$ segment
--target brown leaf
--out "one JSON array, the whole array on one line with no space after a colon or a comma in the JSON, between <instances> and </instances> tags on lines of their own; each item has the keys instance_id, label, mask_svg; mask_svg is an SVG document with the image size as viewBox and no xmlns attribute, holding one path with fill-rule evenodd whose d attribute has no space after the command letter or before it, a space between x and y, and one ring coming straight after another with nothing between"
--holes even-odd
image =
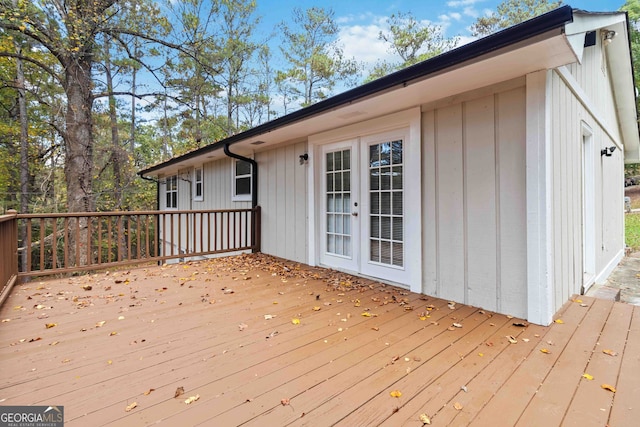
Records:
<instances>
[{"instance_id":1,"label":"brown leaf","mask_svg":"<svg viewBox=\"0 0 640 427\"><path fill-rule=\"evenodd\" d=\"M513 325L519 327L526 327L529 325L525 322L513 322Z\"/></svg>"},{"instance_id":2,"label":"brown leaf","mask_svg":"<svg viewBox=\"0 0 640 427\"><path fill-rule=\"evenodd\" d=\"M129 412L138 406L137 402L133 402L125 408L125 412Z\"/></svg>"},{"instance_id":3,"label":"brown leaf","mask_svg":"<svg viewBox=\"0 0 640 427\"><path fill-rule=\"evenodd\" d=\"M282 398L280 403L281 403L282 406L286 406L290 404L290 399L288 398Z\"/></svg>"},{"instance_id":4,"label":"brown leaf","mask_svg":"<svg viewBox=\"0 0 640 427\"><path fill-rule=\"evenodd\" d=\"M146 391L142 394L147 395L148 395L152 393L152 392L156 390L154 388L150 388L150 389Z\"/></svg>"},{"instance_id":5,"label":"brown leaf","mask_svg":"<svg viewBox=\"0 0 640 427\"><path fill-rule=\"evenodd\" d=\"M516 338L512 336L506 336L506 337L511 344L516 344L518 342Z\"/></svg>"},{"instance_id":6,"label":"brown leaf","mask_svg":"<svg viewBox=\"0 0 640 427\"><path fill-rule=\"evenodd\" d=\"M618 354L618 353L612 350L608 349L604 349L602 352L605 354L612 356L617 356Z\"/></svg>"},{"instance_id":7,"label":"brown leaf","mask_svg":"<svg viewBox=\"0 0 640 427\"><path fill-rule=\"evenodd\" d=\"M614 386L607 384L602 384L601 387L602 388L606 390L610 391L614 393L616 392L616 388Z\"/></svg>"},{"instance_id":8,"label":"brown leaf","mask_svg":"<svg viewBox=\"0 0 640 427\"><path fill-rule=\"evenodd\" d=\"M462 410L463 408L462 404L458 403L460 402L455 402L453 406L456 410Z\"/></svg>"},{"instance_id":9,"label":"brown leaf","mask_svg":"<svg viewBox=\"0 0 640 427\"><path fill-rule=\"evenodd\" d=\"M92 286L90 285L83 285L82 288L83 289L86 291L88 291L92 290Z\"/></svg>"},{"instance_id":10,"label":"brown leaf","mask_svg":"<svg viewBox=\"0 0 640 427\"><path fill-rule=\"evenodd\" d=\"M48 323L46 324L45 325L46 329L49 329L54 327L57 326L57 323Z\"/></svg>"},{"instance_id":11,"label":"brown leaf","mask_svg":"<svg viewBox=\"0 0 640 427\"><path fill-rule=\"evenodd\" d=\"M541 352L545 354L549 354L551 353L550 350L546 349L547 348L544 348L540 349L540 351Z\"/></svg>"},{"instance_id":12,"label":"brown leaf","mask_svg":"<svg viewBox=\"0 0 640 427\"><path fill-rule=\"evenodd\" d=\"M183 394L184 394L184 387L182 386L178 386L176 390L174 396L175 399Z\"/></svg>"}]
</instances>

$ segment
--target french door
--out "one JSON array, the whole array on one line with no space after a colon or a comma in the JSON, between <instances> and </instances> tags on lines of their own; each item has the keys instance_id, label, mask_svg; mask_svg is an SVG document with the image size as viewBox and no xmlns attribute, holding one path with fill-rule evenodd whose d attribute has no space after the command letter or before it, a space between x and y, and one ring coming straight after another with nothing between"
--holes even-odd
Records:
<instances>
[{"instance_id":1,"label":"french door","mask_svg":"<svg viewBox=\"0 0 640 427\"><path fill-rule=\"evenodd\" d=\"M320 233L321 264L405 284L408 276L405 268L406 249L405 222L405 169L404 165L405 139L403 134L388 133L323 146L322 154L321 183L322 211Z\"/></svg>"}]
</instances>

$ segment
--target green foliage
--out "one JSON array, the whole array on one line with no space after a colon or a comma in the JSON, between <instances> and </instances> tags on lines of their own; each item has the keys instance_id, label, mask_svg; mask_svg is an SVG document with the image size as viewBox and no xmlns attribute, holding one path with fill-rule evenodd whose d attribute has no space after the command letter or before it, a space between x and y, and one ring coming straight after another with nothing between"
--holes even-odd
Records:
<instances>
[{"instance_id":1,"label":"green foliage","mask_svg":"<svg viewBox=\"0 0 640 427\"><path fill-rule=\"evenodd\" d=\"M370 81L438 55L456 47L458 42L458 38L445 38L440 26L419 21L410 13L392 14L387 20L389 28L389 33L380 32L378 38L389 45L389 52L400 57L401 63L378 62L365 81Z\"/></svg>"},{"instance_id":2,"label":"green foliage","mask_svg":"<svg viewBox=\"0 0 640 427\"><path fill-rule=\"evenodd\" d=\"M625 214L625 242L628 247L630 247L633 252L640 250L640 214L635 213L633 214Z\"/></svg>"},{"instance_id":3,"label":"green foliage","mask_svg":"<svg viewBox=\"0 0 640 427\"><path fill-rule=\"evenodd\" d=\"M627 0L620 10L627 12L630 23L630 33L633 69L636 86L640 81L640 0ZM636 109L640 112L640 98L636 96Z\"/></svg>"},{"instance_id":4,"label":"green foliage","mask_svg":"<svg viewBox=\"0 0 640 427\"><path fill-rule=\"evenodd\" d=\"M517 24L557 8L563 4L562 0L557 1L541 0L505 0L498 5L495 12L487 16L479 17L471 27L472 36L485 36Z\"/></svg>"},{"instance_id":5,"label":"green foliage","mask_svg":"<svg viewBox=\"0 0 640 427\"><path fill-rule=\"evenodd\" d=\"M335 21L333 11L315 7L305 10L294 8L291 25L284 21L278 26L282 34L283 42L280 47L283 55L288 64L288 68L276 74L276 82L280 87L285 97L294 101L299 101L301 106L307 106L327 98L332 92L337 82L341 81L350 84L355 83L354 77L358 74L361 67L356 61L345 57L343 51L336 43L338 32L338 27Z\"/></svg>"}]
</instances>

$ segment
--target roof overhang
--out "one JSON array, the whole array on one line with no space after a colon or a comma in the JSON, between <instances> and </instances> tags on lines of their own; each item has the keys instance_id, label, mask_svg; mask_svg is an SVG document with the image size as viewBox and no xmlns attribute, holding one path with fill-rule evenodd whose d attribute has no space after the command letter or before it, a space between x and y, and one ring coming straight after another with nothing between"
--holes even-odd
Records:
<instances>
[{"instance_id":1,"label":"roof overhang","mask_svg":"<svg viewBox=\"0 0 640 427\"><path fill-rule=\"evenodd\" d=\"M584 32L594 28L586 25L580 14L565 6L521 24L455 49L451 51L269 122L139 172L140 176L154 176L172 174L180 170L225 157L221 149L227 144L234 146L234 152L244 155L264 150L277 145L307 140L308 136L397 112L471 90L519 77L538 70L554 68L575 62L581 58L582 53L576 41L581 39L584 44ZM629 96L633 97L633 81L619 81L620 105L627 106ZM629 149L638 148L638 134L636 125L634 141L631 129L627 129L630 145ZM577 15L579 19L569 35L565 33L565 28ZM607 17L606 25L623 25L618 17ZM620 111L628 118L632 116L635 124L635 102L632 102L633 111ZM627 52L627 64L614 64L630 67L629 56ZM627 136L625 136L625 154L627 151Z\"/></svg>"}]
</instances>

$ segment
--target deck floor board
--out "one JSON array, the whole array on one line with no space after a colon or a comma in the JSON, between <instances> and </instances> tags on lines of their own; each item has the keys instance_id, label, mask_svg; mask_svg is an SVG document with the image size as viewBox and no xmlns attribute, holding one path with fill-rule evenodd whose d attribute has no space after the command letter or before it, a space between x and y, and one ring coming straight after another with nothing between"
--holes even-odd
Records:
<instances>
[{"instance_id":1,"label":"deck floor board","mask_svg":"<svg viewBox=\"0 0 640 427\"><path fill-rule=\"evenodd\" d=\"M313 268L263 255L246 255L212 260L32 282L18 285L0 310L0 402L4 405L64 405L66 426L196 425L297 426L422 426L420 414L430 416L433 425L540 425L631 426L640 416L640 405L635 404L640 390L640 307L589 298L567 302L556 316L564 322L544 327L472 307L411 293L403 289L321 268ZM604 382L616 387L616 393L601 388ZM183 400L199 394L199 400L187 405ZM174 397L177 387L183 387L184 395ZM518 339L516 344L508 343L508 335ZM591 381L582 376L585 372L593 376ZM137 407L125 411L134 401Z\"/></svg>"}]
</instances>

